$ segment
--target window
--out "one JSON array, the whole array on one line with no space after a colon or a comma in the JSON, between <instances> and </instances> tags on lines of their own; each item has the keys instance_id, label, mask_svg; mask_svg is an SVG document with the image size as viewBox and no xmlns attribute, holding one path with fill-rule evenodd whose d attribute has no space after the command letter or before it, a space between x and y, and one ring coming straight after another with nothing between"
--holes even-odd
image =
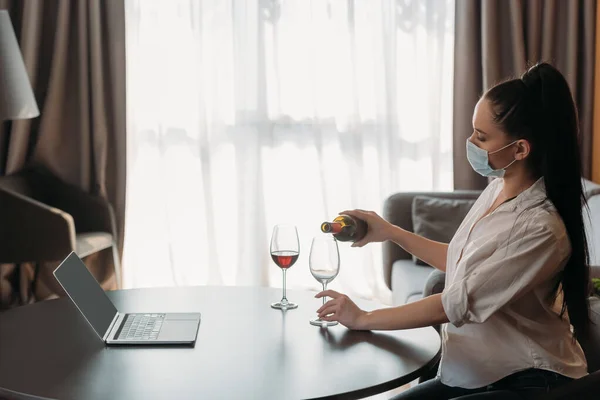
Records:
<instances>
[{"instance_id":1,"label":"window","mask_svg":"<svg viewBox=\"0 0 600 400\"><path fill-rule=\"evenodd\" d=\"M281 273L270 259L268 248L272 226L280 222L296 223L301 237L301 256L288 275L288 288L320 288L307 269L311 237L319 233L319 224L347 208L380 210L386 197L400 190L452 190L452 101L454 0L406 0L373 2L366 0L305 1L301 0L127 0L128 130L128 198L124 262L126 287L211 284L281 286ZM330 287L355 295L387 301L389 295L381 277L380 247L374 244L358 250L340 243L342 270Z\"/></svg>"}]
</instances>

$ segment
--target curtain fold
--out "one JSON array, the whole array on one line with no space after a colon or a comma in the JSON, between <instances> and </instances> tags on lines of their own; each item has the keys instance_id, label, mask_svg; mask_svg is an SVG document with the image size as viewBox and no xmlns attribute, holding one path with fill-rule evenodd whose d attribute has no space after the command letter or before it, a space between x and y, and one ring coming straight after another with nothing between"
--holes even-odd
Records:
<instances>
[{"instance_id":1,"label":"curtain fold","mask_svg":"<svg viewBox=\"0 0 600 400\"><path fill-rule=\"evenodd\" d=\"M584 177L590 177L592 168L593 94L596 26L596 0L574 0L570 1L550 0L462 0L456 2L456 23L454 83L454 183L455 189L479 189L484 187L488 181L474 173L466 158L465 141L472 131L471 119L474 107L480 96L489 88L505 79L520 76L529 66L541 61L551 62L564 74L570 86L579 111L582 156Z\"/></svg>"},{"instance_id":2,"label":"curtain fold","mask_svg":"<svg viewBox=\"0 0 600 400\"><path fill-rule=\"evenodd\" d=\"M107 198L115 210L119 243L122 249L124 225L126 163L125 56L125 10L123 0L43 0L0 0L0 8L9 10L40 111L40 117L32 120L11 121L0 127L0 174L10 174L31 163L42 164L66 182L77 185L90 193ZM111 254L102 254L86 260L105 288L113 287ZM52 292L42 284L53 282L50 267L42 268L40 291L36 297L45 297ZM31 266L22 266L24 283L20 286L27 287ZM5 275L8 269L15 267L4 266Z\"/></svg>"}]
</instances>

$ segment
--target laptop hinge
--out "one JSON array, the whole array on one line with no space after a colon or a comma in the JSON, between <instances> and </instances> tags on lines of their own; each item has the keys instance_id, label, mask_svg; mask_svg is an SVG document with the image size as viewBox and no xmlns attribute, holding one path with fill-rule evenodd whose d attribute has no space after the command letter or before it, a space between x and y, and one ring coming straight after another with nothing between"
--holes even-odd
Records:
<instances>
[{"instance_id":1,"label":"laptop hinge","mask_svg":"<svg viewBox=\"0 0 600 400\"><path fill-rule=\"evenodd\" d=\"M115 312L117 313L115 314L112 321L103 338L103 341L106 342L106 341L110 335L119 316L119 312Z\"/></svg>"}]
</instances>

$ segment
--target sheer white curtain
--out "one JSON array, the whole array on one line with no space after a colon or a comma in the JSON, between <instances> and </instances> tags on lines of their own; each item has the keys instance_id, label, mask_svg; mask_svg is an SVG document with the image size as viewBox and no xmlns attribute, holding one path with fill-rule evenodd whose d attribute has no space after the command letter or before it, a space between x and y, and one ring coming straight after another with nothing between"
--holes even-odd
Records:
<instances>
[{"instance_id":1,"label":"sheer white curtain","mask_svg":"<svg viewBox=\"0 0 600 400\"><path fill-rule=\"evenodd\" d=\"M320 223L349 208L381 210L384 199L394 192L412 190L450 190L452 185L451 130L454 0L127 0L128 194L124 263L124 278L126 287L178 285L244 285L281 286L281 271L270 261L269 244L272 227L280 221L297 224L301 242L301 257L288 274L288 288L320 288L308 271L308 257L311 238L319 232ZM340 243L342 264L340 274L331 287L355 296L389 301L389 294L382 280L380 246L374 244L358 250Z\"/></svg>"}]
</instances>

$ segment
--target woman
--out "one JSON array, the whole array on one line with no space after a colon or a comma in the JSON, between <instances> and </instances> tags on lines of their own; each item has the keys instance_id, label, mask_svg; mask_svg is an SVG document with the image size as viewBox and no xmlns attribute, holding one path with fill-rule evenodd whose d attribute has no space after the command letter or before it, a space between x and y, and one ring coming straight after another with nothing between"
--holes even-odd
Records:
<instances>
[{"instance_id":1,"label":"woman","mask_svg":"<svg viewBox=\"0 0 600 400\"><path fill-rule=\"evenodd\" d=\"M329 321L338 321L350 329L367 330L387 330L406 329L442 324L442 356L437 377L399 395L394 399L473 398L520 398L544 392L554 387L587 374L586 360L577 338L585 335L589 325L587 293L589 274L587 244L583 225L582 208L585 203L582 190L577 113L568 85L561 73L549 64L542 63L530 68L521 78L502 83L487 91L475 107L472 134L467 140L467 157L474 170L485 176L498 177L483 192L459 228L450 244L431 241L392 225L374 213L358 210L342 212L366 221L369 226L367 235L353 246L361 247L372 242L391 240L434 267L446 272L445 291L416 302L397 307L366 312L360 309L346 296L330 290L319 293L316 297L331 296L331 300L317 311L320 317Z\"/></svg>"}]
</instances>

